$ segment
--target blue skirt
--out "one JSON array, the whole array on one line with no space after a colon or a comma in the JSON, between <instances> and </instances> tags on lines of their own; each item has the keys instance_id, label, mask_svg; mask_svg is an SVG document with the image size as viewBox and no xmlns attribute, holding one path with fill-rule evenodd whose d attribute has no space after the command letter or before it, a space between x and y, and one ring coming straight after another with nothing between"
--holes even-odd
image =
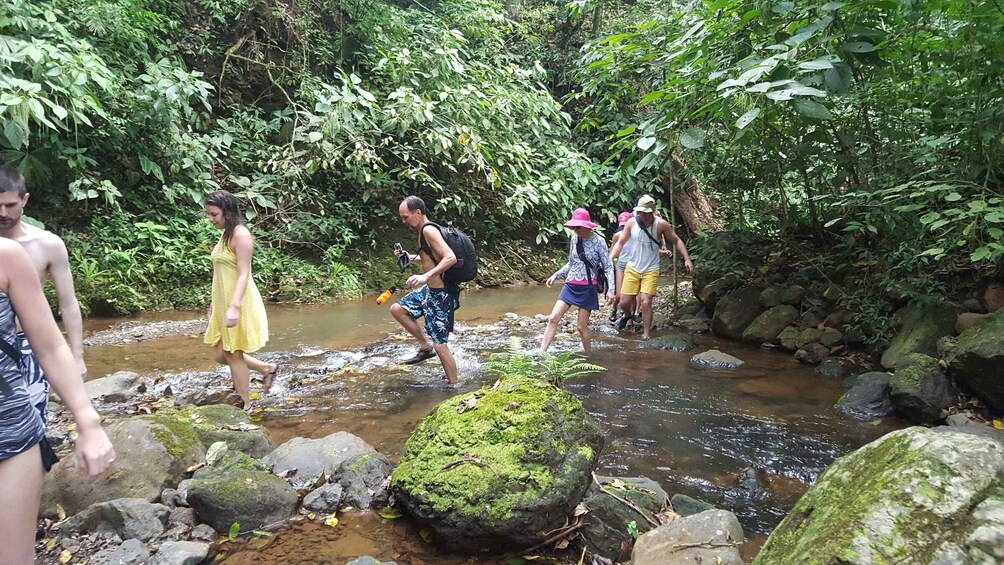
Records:
<instances>
[{"instance_id":1,"label":"blue skirt","mask_svg":"<svg viewBox=\"0 0 1004 565\"><path fill-rule=\"evenodd\" d=\"M578 285L565 283L563 286L558 299L570 305L579 307L581 309L591 311L599 309L598 293L596 285Z\"/></svg>"}]
</instances>

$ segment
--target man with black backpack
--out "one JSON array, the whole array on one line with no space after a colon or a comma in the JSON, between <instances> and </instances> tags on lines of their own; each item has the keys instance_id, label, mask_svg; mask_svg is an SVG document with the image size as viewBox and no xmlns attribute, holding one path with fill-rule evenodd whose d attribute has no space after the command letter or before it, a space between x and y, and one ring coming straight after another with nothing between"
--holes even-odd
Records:
<instances>
[{"instance_id":1,"label":"man with black backpack","mask_svg":"<svg viewBox=\"0 0 1004 565\"><path fill-rule=\"evenodd\" d=\"M660 267L660 259L662 255L672 256L672 250L663 246L662 241L674 245L684 259L687 272L693 273L693 264L684 243L676 234L669 222L655 216L655 199L648 195L643 195L634 209L635 216L627 222L621 236L610 251L611 260L618 257L625 243L629 240L633 242L633 251L626 270L620 293L621 299L619 304L627 316L634 311L635 299L639 300L641 309L643 325L643 339L650 338L653 316L652 303L657 290Z\"/></svg>"},{"instance_id":2,"label":"man with black backpack","mask_svg":"<svg viewBox=\"0 0 1004 565\"><path fill-rule=\"evenodd\" d=\"M418 232L419 258L423 268L423 274L410 276L406 285L416 289L391 306L391 314L418 341L419 349L416 355L403 362L407 364L415 364L435 356L440 358L448 383L457 383L457 364L448 346L448 338L454 324L454 313L459 307L459 284L473 279L477 273L477 259L471 240L459 230L451 226L444 227L429 220L427 207L422 199L416 196L409 196L400 203L399 212L402 221L408 228ZM417 319L424 316L427 338L418 326ZM398 254L404 254L404 250L394 250Z\"/></svg>"}]
</instances>

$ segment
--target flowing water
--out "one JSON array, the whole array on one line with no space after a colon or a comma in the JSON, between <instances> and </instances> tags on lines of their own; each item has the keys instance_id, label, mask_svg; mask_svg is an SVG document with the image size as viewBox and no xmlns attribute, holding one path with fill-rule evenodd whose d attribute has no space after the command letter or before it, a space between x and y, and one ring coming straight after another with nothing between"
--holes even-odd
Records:
<instances>
[{"instance_id":1,"label":"flowing water","mask_svg":"<svg viewBox=\"0 0 1004 565\"><path fill-rule=\"evenodd\" d=\"M738 515L749 539L743 552L749 559L806 488L836 458L904 424L893 420L867 424L842 417L831 407L846 389L841 382L824 378L786 354L773 353L700 336L696 351L678 352L639 349L637 339L597 335L589 361L607 367L608 371L567 382L564 388L578 397L609 434L597 473L618 476L646 476L659 482L669 494L682 493L704 500ZM448 397L492 383L495 378L477 369L484 356L475 338L461 340L453 347L461 367L462 382L458 388L443 386L438 365L432 360L413 372L375 371L371 375L351 374L311 393L285 387L280 378L274 394L300 397L260 416L277 444L296 436L317 438L341 430L358 435L396 462L410 433L431 408ZM386 521L371 513L344 513L337 528L311 523L298 524L272 538L232 544L227 564L338 563L366 554L401 564L505 563L501 560L444 555L422 540L418 529L403 519ZM398 331L385 306L377 306L369 299L331 305L271 305L268 310L272 339L264 353L282 351L292 368L321 359L330 368L339 355L359 358L364 348ZM214 370L209 348L201 344L201 336L190 335L88 349L87 358L91 376L98 376L123 369L148 373ZM549 312L558 290L535 287L465 292L457 320L469 328L464 335L475 336L480 325L494 324L508 311L526 317ZM747 364L739 370L697 369L687 363L693 354L714 347L743 359ZM740 487L739 475L747 466L760 470L760 489ZM198 311L145 314L141 321L192 319ZM393 344L393 355L410 356L414 347L407 340ZM542 326L520 321L528 339L538 340ZM87 329L94 331L119 321L90 320ZM568 336L556 346L572 348L578 341ZM482 333L500 339L497 323Z\"/></svg>"}]
</instances>

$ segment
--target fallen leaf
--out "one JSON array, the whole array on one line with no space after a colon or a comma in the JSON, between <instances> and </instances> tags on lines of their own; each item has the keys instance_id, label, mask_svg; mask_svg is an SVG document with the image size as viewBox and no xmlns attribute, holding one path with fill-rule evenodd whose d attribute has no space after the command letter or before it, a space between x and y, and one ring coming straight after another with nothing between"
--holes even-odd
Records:
<instances>
[{"instance_id":1,"label":"fallen leaf","mask_svg":"<svg viewBox=\"0 0 1004 565\"><path fill-rule=\"evenodd\" d=\"M392 508L386 507L381 509L377 512L380 517L384 519L390 520L395 519L401 517L401 513L398 512Z\"/></svg>"},{"instance_id":2,"label":"fallen leaf","mask_svg":"<svg viewBox=\"0 0 1004 565\"><path fill-rule=\"evenodd\" d=\"M567 539L560 539L555 545L555 549L561 550L566 549L569 545L569 540Z\"/></svg>"},{"instance_id":3,"label":"fallen leaf","mask_svg":"<svg viewBox=\"0 0 1004 565\"><path fill-rule=\"evenodd\" d=\"M315 520L316 518L316 514L312 512L307 514L307 518L310 520Z\"/></svg>"},{"instance_id":4,"label":"fallen leaf","mask_svg":"<svg viewBox=\"0 0 1004 565\"><path fill-rule=\"evenodd\" d=\"M335 515L331 515L324 521L325 525L326 525L333 528L337 526L339 522L336 516Z\"/></svg>"},{"instance_id":5,"label":"fallen leaf","mask_svg":"<svg viewBox=\"0 0 1004 565\"><path fill-rule=\"evenodd\" d=\"M65 509L61 506L62 505L57 503L56 508L57 517L60 522L65 520L66 518L66 514Z\"/></svg>"},{"instance_id":6,"label":"fallen leaf","mask_svg":"<svg viewBox=\"0 0 1004 565\"><path fill-rule=\"evenodd\" d=\"M475 409L477 405L477 398L473 395L468 397L461 400L457 407L457 413L460 414Z\"/></svg>"},{"instance_id":7,"label":"fallen leaf","mask_svg":"<svg viewBox=\"0 0 1004 565\"><path fill-rule=\"evenodd\" d=\"M622 489L624 489L624 483L619 479L613 479L609 484L615 488Z\"/></svg>"},{"instance_id":8,"label":"fallen leaf","mask_svg":"<svg viewBox=\"0 0 1004 565\"><path fill-rule=\"evenodd\" d=\"M419 533L421 538L427 543L431 543L433 538L432 534L427 530L422 529Z\"/></svg>"},{"instance_id":9,"label":"fallen leaf","mask_svg":"<svg viewBox=\"0 0 1004 565\"><path fill-rule=\"evenodd\" d=\"M573 516L578 517L589 513L589 509L582 504L578 504L575 508L573 512Z\"/></svg>"},{"instance_id":10,"label":"fallen leaf","mask_svg":"<svg viewBox=\"0 0 1004 565\"><path fill-rule=\"evenodd\" d=\"M1001 422L1003 421L997 420L993 420L993 427L999 430L1004 430L1004 423Z\"/></svg>"},{"instance_id":11,"label":"fallen leaf","mask_svg":"<svg viewBox=\"0 0 1004 565\"><path fill-rule=\"evenodd\" d=\"M59 558L59 563L64 565L68 563L72 559L72 555L69 551L65 549L61 551Z\"/></svg>"}]
</instances>

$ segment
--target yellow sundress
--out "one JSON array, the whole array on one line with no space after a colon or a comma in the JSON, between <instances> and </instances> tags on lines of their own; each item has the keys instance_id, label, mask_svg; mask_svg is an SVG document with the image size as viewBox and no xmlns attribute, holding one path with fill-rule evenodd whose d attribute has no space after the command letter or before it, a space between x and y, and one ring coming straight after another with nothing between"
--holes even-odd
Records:
<instances>
[{"instance_id":1,"label":"yellow sundress","mask_svg":"<svg viewBox=\"0 0 1004 565\"><path fill-rule=\"evenodd\" d=\"M240 308L239 320L235 327L230 328L226 327L226 311L232 300L237 281L237 257L223 241L222 236L211 253L213 268L212 293L211 298L212 311L203 342L212 345L222 341L223 349L228 352L241 351L249 353L254 352L262 348L268 340L268 326L264 303L250 273L247 285Z\"/></svg>"}]
</instances>

